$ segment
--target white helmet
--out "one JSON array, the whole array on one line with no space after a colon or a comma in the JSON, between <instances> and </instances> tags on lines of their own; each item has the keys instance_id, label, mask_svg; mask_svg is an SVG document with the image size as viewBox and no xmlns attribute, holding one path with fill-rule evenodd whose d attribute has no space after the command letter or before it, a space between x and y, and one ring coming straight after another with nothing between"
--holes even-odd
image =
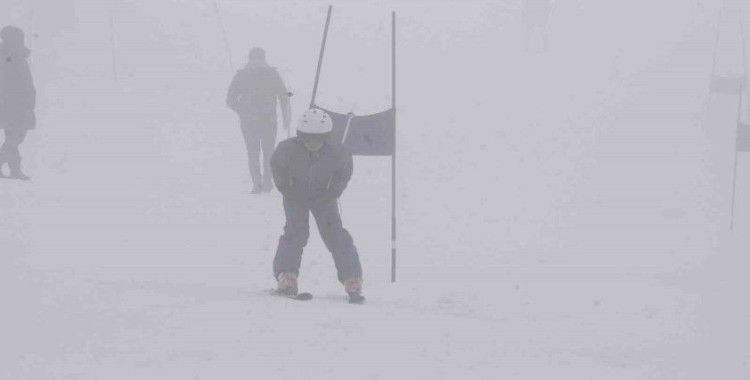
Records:
<instances>
[{"instance_id":1,"label":"white helmet","mask_svg":"<svg viewBox=\"0 0 750 380\"><path fill-rule=\"evenodd\" d=\"M329 115L323 110L313 108L306 111L304 113L298 122L297 131L307 134L323 134L330 133L333 128L333 124Z\"/></svg>"}]
</instances>

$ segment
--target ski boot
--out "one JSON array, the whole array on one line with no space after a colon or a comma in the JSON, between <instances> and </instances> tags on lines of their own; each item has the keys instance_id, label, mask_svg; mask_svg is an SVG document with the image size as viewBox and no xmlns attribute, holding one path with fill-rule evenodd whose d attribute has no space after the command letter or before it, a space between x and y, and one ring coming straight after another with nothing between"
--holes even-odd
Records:
<instances>
[{"instance_id":1,"label":"ski boot","mask_svg":"<svg viewBox=\"0 0 750 380\"><path fill-rule=\"evenodd\" d=\"M9 173L11 174L5 178L25 181L29 181L31 178L22 172L20 171L16 171Z\"/></svg>"},{"instance_id":2,"label":"ski boot","mask_svg":"<svg viewBox=\"0 0 750 380\"><path fill-rule=\"evenodd\" d=\"M12 179L26 181L30 180L30 177L23 173L21 166L21 156L11 157L10 159L6 159L10 172L9 176L6 178Z\"/></svg>"},{"instance_id":3,"label":"ski boot","mask_svg":"<svg viewBox=\"0 0 750 380\"><path fill-rule=\"evenodd\" d=\"M354 304L363 304L366 298L361 295L362 291L362 278L350 278L344 282L345 290L349 297L349 303Z\"/></svg>"},{"instance_id":4,"label":"ski boot","mask_svg":"<svg viewBox=\"0 0 750 380\"><path fill-rule=\"evenodd\" d=\"M283 272L278 275L277 280L277 292L283 295L292 297L297 295L298 291L298 287L297 276L293 273L287 272Z\"/></svg>"}]
</instances>

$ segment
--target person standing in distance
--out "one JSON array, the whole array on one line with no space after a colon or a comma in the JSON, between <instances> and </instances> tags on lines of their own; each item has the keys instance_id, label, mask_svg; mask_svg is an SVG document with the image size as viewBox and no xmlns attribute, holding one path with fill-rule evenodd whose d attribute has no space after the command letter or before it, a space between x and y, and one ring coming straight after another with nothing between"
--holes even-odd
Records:
<instances>
[{"instance_id":1,"label":"person standing in distance","mask_svg":"<svg viewBox=\"0 0 750 380\"><path fill-rule=\"evenodd\" d=\"M226 101L227 105L239 116L241 129L247 149L249 169L253 185L251 193L256 194L263 192L270 192L273 187L270 166L270 159L275 147L277 131L277 103L281 106L283 125L287 131L290 127L290 104L289 99L290 95L277 70L266 63L265 51L261 48L256 47L250 50L247 66L236 73L229 88ZM260 152L263 154L263 170L261 171Z\"/></svg>"},{"instance_id":2,"label":"person standing in distance","mask_svg":"<svg viewBox=\"0 0 750 380\"><path fill-rule=\"evenodd\" d=\"M333 256L339 280L352 303L364 302L362 295L362 270L357 250L349 233L343 226L338 206L338 200L346 188L353 172L352 154L339 143L331 142L332 120L327 113L318 109L309 109L302 115L297 128L297 136L281 142L274 153L271 162L273 176L276 186L283 196L283 204L286 220L283 234L280 238L273 264L273 274L277 281L277 292L292 296L298 293L297 281L301 264L301 258L309 237L309 216L312 212L324 243Z\"/></svg>"},{"instance_id":3,"label":"person standing in distance","mask_svg":"<svg viewBox=\"0 0 750 380\"><path fill-rule=\"evenodd\" d=\"M28 60L31 52L25 45L24 33L20 28L13 26L7 26L0 30L0 90L0 129L4 129L5 139L0 149L0 176L6 177L2 170L6 163L10 170L8 178L22 180L30 179L21 169L22 158L20 154L19 147L24 140L28 131L34 129L36 125L35 109L36 105L36 92Z\"/></svg>"}]
</instances>

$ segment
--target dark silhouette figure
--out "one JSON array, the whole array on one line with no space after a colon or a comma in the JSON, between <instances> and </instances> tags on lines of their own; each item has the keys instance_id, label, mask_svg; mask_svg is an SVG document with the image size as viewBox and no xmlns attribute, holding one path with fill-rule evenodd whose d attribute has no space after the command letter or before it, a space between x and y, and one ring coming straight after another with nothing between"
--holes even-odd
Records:
<instances>
[{"instance_id":1,"label":"dark silhouette figure","mask_svg":"<svg viewBox=\"0 0 750 380\"><path fill-rule=\"evenodd\" d=\"M253 184L252 193L270 192L273 187L270 165L270 159L275 147L277 131L277 102L281 105L282 117L285 129L289 130L290 116L289 94L277 70L266 63L264 50L260 48L254 48L250 51L248 65L237 72L229 88L226 101L228 106L238 114L247 149L249 170ZM260 156L261 150L263 154L263 170L261 173Z\"/></svg>"},{"instance_id":2,"label":"dark silhouette figure","mask_svg":"<svg viewBox=\"0 0 750 380\"><path fill-rule=\"evenodd\" d=\"M330 137L333 123L325 111L311 108L301 117L296 136L280 143L272 158L273 177L278 189L282 194L286 221L283 234L280 239L273 265L274 275L278 282L278 291L288 295L297 295L297 283L303 251L309 237L309 214L313 215L324 243L333 256L339 279L352 301L361 302L362 270L357 250L350 235L343 226L338 206L338 200L347 186L353 172L352 154L339 143L334 143Z\"/></svg>"},{"instance_id":3,"label":"dark silhouette figure","mask_svg":"<svg viewBox=\"0 0 750 380\"><path fill-rule=\"evenodd\" d=\"M31 179L24 174L21 168L21 158L19 146L24 140L28 130L34 129L36 125L35 111L36 101L36 92L28 61L30 50L25 46L24 33L20 28L13 26L6 26L0 32L0 96L0 129L4 129L5 139L0 151L0 175L5 176L1 170L6 163L9 167L10 173L8 177L14 179L27 180Z\"/></svg>"}]
</instances>

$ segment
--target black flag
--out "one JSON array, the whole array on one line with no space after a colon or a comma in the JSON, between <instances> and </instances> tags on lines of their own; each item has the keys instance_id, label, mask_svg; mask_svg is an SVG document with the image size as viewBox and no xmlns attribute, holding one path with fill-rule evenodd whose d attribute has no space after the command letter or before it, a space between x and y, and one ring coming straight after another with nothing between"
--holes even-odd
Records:
<instances>
[{"instance_id":1,"label":"black flag","mask_svg":"<svg viewBox=\"0 0 750 380\"><path fill-rule=\"evenodd\" d=\"M736 146L737 152L746 152L744 153L750 152L750 124L746 124L741 122L738 125L737 138L737 142Z\"/></svg>"},{"instance_id":2,"label":"black flag","mask_svg":"<svg viewBox=\"0 0 750 380\"><path fill-rule=\"evenodd\" d=\"M342 143L353 155L370 156L393 156L395 149L395 111L392 109L371 115L359 116L351 114L341 114L320 108L329 114L333 122L333 126L332 139Z\"/></svg>"}]
</instances>

